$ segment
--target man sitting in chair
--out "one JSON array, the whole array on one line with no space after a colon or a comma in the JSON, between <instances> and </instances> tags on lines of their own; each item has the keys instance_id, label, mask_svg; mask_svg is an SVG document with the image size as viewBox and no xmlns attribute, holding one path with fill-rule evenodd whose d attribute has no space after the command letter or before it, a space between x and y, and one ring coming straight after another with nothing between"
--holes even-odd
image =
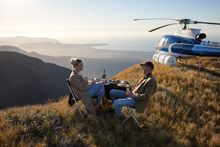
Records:
<instances>
[{"instance_id":1,"label":"man sitting in chair","mask_svg":"<svg viewBox=\"0 0 220 147\"><path fill-rule=\"evenodd\" d=\"M83 63L81 59L75 58L71 58L70 63L72 64L73 68L72 72L69 79L70 79L71 87L74 92L82 101L86 108L91 114L95 114L96 110L97 109L98 109L101 103L101 101L105 93L104 89L104 85L101 83L97 84L94 82L90 83L86 80L80 75L80 72L83 71ZM95 105L92 102L92 98L90 97L97 97L97 99Z\"/></svg>"},{"instance_id":2,"label":"man sitting in chair","mask_svg":"<svg viewBox=\"0 0 220 147\"><path fill-rule=\"evenodd\" d=\"M150 97L155 91L157 87L157 84L152 74L152 72L154 68L154 66L152 62L149 61L142 64L140 64L140 65L144 72L144 75L137 84L135 88L131 91L127 91L117 90L114 89L110 91L110 95L112 99L113 103L113 106L115 110L115 115L118 117L122 117L121 110L123 106L128 106L135 107L136 111L140 113L144 112L144 110Z\"/></svg>"}]
</instances>

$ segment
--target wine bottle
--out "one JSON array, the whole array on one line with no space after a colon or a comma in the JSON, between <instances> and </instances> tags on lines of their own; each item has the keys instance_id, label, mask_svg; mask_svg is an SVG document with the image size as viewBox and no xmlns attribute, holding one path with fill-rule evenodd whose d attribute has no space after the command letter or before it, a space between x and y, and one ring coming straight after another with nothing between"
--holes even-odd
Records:
<instances>
[{"instance_id":1,"label":"wine bottle","mask_svg":"<svg viewBox=\"0 0 220 147\"><path fill-rule=\"evenodd\" d=\"M107 77L106 76L106 72L105 74L106 70L104 68L102 76L102 81L105 81Z\"/></svg>"}]
</instances>

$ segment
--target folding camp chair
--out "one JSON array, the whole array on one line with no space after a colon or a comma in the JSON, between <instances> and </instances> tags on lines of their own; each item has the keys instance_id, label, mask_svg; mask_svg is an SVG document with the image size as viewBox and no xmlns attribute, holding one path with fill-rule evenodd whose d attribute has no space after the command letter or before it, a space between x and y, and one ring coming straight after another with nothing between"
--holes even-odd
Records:
<instances>
[{"instance_id":1,"label":"folding camp chair","mask_svg":"<svg viewBox=\"0 0 220 147\"><path fill-rule=\"evenodd\" d=\"M134 107L127 106L128 115L127 118L122 121L122 125L123 124L130 118L134 118L133 119L137 124L140 128L141 126L137 118L136 111Z\"/></svg>"},{"instance_id":2,"label":"folding camp chair","mask_svg":"<svg viewBox=\"0 0 220 147\"><path fill-rule=\"evenodd\" d=\"M69 89L71 96L72 94L72 99L74 102L73 103L75 104L79 98L76 96L71 87L71 84L69 79L66 79L67 85ZM73 112L78 111L80 114L83 120L84 118L84 117L80 108L82 105L82 104L75 106L73 110Z\"/></svg>"},{"instance_id":3,"label":"folding camp chair","mask_svg":"<svg viewBox=\"0 0 220 147\"><path fill-rule=\"evenodd\" d=\"M127 106L128 113L128 117L121 122L124 123L128 120L128 119L132 117L134 121L138 124L139 127L141 127L141 126L137 118L135 107L129 106ZM154 94L156 92L157 88L156 86L153 93Z\"/></svg>"}]
</instances>

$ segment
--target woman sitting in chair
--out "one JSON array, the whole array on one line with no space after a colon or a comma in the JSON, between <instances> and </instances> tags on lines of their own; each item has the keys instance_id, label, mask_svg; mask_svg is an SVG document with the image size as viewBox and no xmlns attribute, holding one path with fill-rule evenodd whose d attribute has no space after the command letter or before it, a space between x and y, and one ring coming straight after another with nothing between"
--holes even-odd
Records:
<instances>
[{"instance_id":1,"label":"woman sitting in chair","mask_svg":"<svg viewBox=\"0 0 220 147\"><path fill-rule=\"evenodd\" d=\"M83 78L80 74L81 71L83 71L83 63L81 59L77 58L71 58L70 63L72 64L73 68L72 72L69 79L70 79L71 87L75 94L81 99L83 103L92 115L96 113L96 109L100 107L101 101L104 95L105 95L104 87L105 86L101 83L96 84L95 82L88 83L88 81ZM91 96L92 97L97 97L95 105L93 105Z\"/></svg>"}]
</instances>

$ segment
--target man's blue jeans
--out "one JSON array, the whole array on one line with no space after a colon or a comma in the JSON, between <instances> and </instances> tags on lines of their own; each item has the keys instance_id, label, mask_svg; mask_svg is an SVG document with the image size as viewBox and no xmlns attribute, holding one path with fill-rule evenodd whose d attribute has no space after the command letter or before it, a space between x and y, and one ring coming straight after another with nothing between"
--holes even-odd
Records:
<instances>
[{"instance_id":1,"label":"man's blue jeans","mask_svg":"<svg viewBox=\"0 0 220 147\"><path fill-rule=\"evenodd\" d=\"M101 83L97 83L99 84L95 84L91 85L92 86L88 89L88 93L90 97L97 97L96 104L96 105L100 104L102 99L105 94L104 85Z\"/></svg>"},{"instance_id":2,"label":"man's blue jeans","mask_svg":"<svg viewBox=\"0 0 220 147\"><path fill-rule=\"evenodd\" d=\"M115 114L117 117L121 117L122 113L121 112L123 106L134 106L135 104L135 99L131 98L126 96L126 91L113 89L110 91L110 95L112 99L114 110L115 108Z\"/></svg>"}]
</instances>

